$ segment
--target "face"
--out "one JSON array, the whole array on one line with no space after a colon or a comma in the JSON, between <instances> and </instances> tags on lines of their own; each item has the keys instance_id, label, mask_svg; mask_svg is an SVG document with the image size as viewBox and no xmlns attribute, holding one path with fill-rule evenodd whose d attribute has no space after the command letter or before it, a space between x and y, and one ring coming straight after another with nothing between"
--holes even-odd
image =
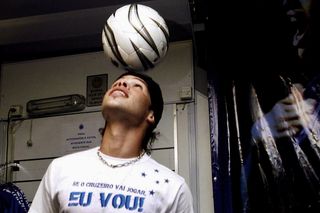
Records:
<instances>
[{"instance_id":1,"label":"face","mask_svg":"<svg viewBox=\"0 0 320 213\"><path fill-rule=\"evenodd\" d=\"M133 124L138 124L143 121L154 122L153 113L150 109L151 104L150 97L146 83L141 79L135 76L126 75L114 82L111 87L106 93L103 100L102 106L102 110L104 118L108 121L114 119L119 120L124 120Z\"/></svg>"}]
</instances>

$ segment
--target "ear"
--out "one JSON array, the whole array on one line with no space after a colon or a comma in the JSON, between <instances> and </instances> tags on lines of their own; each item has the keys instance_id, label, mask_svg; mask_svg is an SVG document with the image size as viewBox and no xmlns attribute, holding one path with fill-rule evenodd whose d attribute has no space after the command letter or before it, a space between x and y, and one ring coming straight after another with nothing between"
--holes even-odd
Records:
<instances>
[{"instance_id":1,"label":"ear","mask_svg":"<svg viewBox=\"0 0 320 213\"><path fill-rule=\"evenodd\" d=\"M153 110L150 110L148 114L147 118L146 118L148 123L153 124L155 123L154 113Z\"/></svg>"}]
</instances>

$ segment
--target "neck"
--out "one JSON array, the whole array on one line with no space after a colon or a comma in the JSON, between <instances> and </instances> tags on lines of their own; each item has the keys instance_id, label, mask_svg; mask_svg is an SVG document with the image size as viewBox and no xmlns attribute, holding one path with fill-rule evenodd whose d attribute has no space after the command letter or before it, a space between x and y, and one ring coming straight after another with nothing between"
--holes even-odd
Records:
<instances>
[{"instance_id":1,"label":"neck","mask_svg":"<svg viewBox=\"0 0 320 213\"><path fill-rule=\"evenodd\" d=\"M139 156L142 151L141 146L144 135L144 132L142 128L136 128L124 126L122 123L114 123L110 124L107 124L102 140L102 143L100 147L101 152L110 156L124 158L130 158Z\"/></svg>"}]
</instances>

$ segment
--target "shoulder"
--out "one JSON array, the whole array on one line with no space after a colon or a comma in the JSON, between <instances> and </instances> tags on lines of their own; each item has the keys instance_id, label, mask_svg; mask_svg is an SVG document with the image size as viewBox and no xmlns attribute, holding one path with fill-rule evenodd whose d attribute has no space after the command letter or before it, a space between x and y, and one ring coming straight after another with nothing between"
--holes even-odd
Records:
<instances>
[{"instance_id":1,"label":"shoulder","mask_svg":"<svg viewBox=\"0 0 320 213\"><path fill-rule=\"evenodd\" d=\"M169 181L179 185L185 183L185 179L177 173L171 169L164 165L158 162L150 156L146 155L148 156L145 156L142 163L144 163L144 166L151 172L162 178L167 182Z\"/></svg>"},{"instance_id":2,"label":"shoulder","mask_svg":"<svg viewBox=\"0 0 320 213\"><path fill-rule=\"evenodd\" d=\"M153 176L151 178L157 181L153 181L153 183L156 183L156 186L152 188L157 193L160 200L166 200L168 207L168 212L186 212L190 213L193 212L193 200L191 192L189 187L184 178L177 173L171 169L161 164L149 156L147 157L150 158L146 160L144 166L149 169L149 173Z\"/></svg>"}]
</instances>

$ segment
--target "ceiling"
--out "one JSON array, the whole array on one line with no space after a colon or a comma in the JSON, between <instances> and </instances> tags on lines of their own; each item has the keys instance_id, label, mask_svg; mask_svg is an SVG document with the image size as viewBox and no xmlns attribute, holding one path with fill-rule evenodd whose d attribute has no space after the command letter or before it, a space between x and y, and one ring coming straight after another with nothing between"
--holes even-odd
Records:
<instances>
[{"instance_id":1,"label":"ceiling","mask_svg":"<svg viewBox=\"0 0 320 213\"><path fill-rule=\"evenodd\" d=\"M119 7L131 3L140 3L151 7L158 11L168 24L171 42L189 39L193 39L194 31L202 31L201 22L206 17L201 9L204 1L198 0L153 0L145 1L137 0L133 1L127 0L64 0L27 0L11 1L7 0L0 3L0 62L14 61L53 56L70 54L102 50L101 39L101 31L106 19Z\"/></svg>"}]
</instances>

